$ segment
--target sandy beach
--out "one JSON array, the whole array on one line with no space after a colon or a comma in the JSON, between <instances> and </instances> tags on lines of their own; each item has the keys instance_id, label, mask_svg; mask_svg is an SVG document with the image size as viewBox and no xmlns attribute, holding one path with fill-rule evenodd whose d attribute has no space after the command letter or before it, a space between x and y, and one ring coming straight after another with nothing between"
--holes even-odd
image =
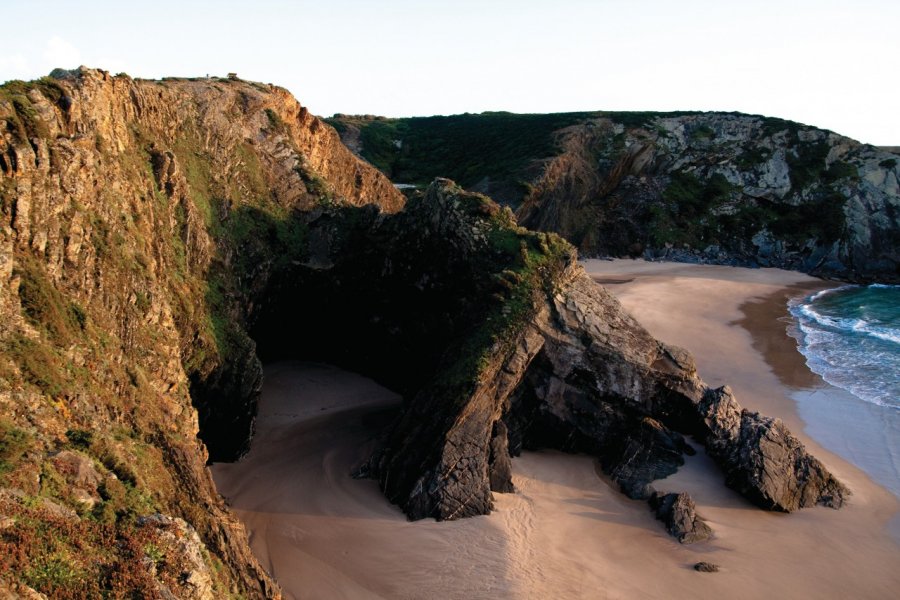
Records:
<instances>
[{"instance_id":1,"label":"sandy beach","mask_svg":"<svg viewBox=\"0 0 900 600\"><path fill-rule=\"evenodd\" d=\"M644 502L628 500L599 475L592 458L547 451L526 453L513 461L515 494L495 494L496 510L489 516L443 523L428 520L411 523L382 497L374 481L354 480L348 474L371 451L377 431L399 407L399 397L370 380L329 366L294 362L267 365L257 433L248 456L238 463L212 466L218 488L247 527L253 550L283 588L287 598L816 598L893 598L900 587L900 546L887 530L900 505L894 496L853 465L815 442L792 396L799 389L831 393L806 366L785 332L786 297L828 285L818 280L792 272L621 260L584 262L588 272L605 284L656 337L694 352L701 376L711 385L730 384L744 407L781 417L814 454L854 492L848 505L840 510L814 508L787 515L760 511L724 486L722 474L701 450L675 475L654 484L660 490L690 492L716 536L709 542L683 547L665 533ZM720 573L696 573L691 566L701 560L720 564Z\"/></svg>"}]
</instances>

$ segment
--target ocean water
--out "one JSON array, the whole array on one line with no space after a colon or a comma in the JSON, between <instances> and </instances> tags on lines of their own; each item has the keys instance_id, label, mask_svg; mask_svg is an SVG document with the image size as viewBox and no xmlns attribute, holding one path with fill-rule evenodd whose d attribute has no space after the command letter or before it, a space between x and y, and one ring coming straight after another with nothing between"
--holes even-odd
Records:
<instances>
[{"instance_id":1,"label":"ocean water","mask_svg":"<svg viewBox=\"0 0 900 600\"><path fill-rule=\"evenodd\" d=\"M796 326L789 328L789 333L795 337L809 367L834 387L796 390L792 393L801 417L807 425L807 433L821 444L852 462L900 498L900 286L875 285L867 286L846 286L791 300L789 307L796 320Z\"/></svg>"},{"instance_id":2,"label":"ocean water","mask_svg":"<svg viewBox=\"0 0 900 600\"><path fill-rule=\"evenodd\" d=\"M845 390L865 402L900 411L900 286L874 284L867 286L847 286L821 291L813 295L792 300L789 309L797 320L799 349L804 355L810 368L829 383Z\"/></svg>"}]
</instances>

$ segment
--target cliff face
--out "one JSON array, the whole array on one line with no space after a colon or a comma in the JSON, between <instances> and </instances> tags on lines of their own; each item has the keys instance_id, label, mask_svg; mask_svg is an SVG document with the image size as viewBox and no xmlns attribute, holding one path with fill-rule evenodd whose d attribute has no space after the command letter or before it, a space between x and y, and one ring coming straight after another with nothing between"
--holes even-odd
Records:
<instances>
[{"instance_id":1,"label":"cliff face","mask_svg":"<svg viewBox=\"0 0 900 600\"><path fill-rule=\"evenodd\" d=\"M518 213L523 224L539 229L559 231L588 252L617 254L628 253L682 260L773 266L847 278L896 280L900 273L900 168L895 156L827 131L782 121L740 115L706 114L650 119L640 127L629 128L606 119L592 120L559 133L563 152L549 161Z\"/></svg>"},{"instance_id":2,"label":"cliff face","mask_svg":"<svg viewBox=\"0 0 900 600\"><path fill-rule=\"evenodd\" d=\"M332 361L369 374L405 394L404 409L360 474L378 478L385 495L413 518L452 519L489 512L493 492L512 490L509 456L524 447L546 446L593 453L625 494L649 498L653 480L675 470L689 448L682 434L699 438L728 474L728 484L766 508L787 511L817 503L839 506L847 492L777 421L743 411L727 389L709 390L697 377L687 353L658 343L578 268L573 248L557 236L519 228L510 210L440 179L408 204L386 178L351 155L335 135L279 87L223 79L141 81L84 68L27 84L15 81L0 88L0 157L0 590L27 596L33 589L56 598L133 594L149 597L278 597L278 589L249 552L244 532L215 491L204 462L237 458L249 444L262 372L259 357L292 356Z\"/></svg>"},{"instance_id":3,"label":"cliff face","mask_svg":"<svg viewBox=\"0 0 900 600\"><path fill-rule=\"evenodd\" d=\"M221 597L230 593L276 597L277 589L251 556L240 524L227 511L204 466L206 450L196 437L199 429L211 432L210 448L222 456L239 452L246 439L234 443L214 434L227 422L250 427L261 371L254 346L239 324L285 253L302 241L303 231L286 223L289 213L331 203L399 210L405 201L384 177L348 153L336 135L280 88L229 80L139 81L82 68L28 84L13 82L0 88L0 216L0 424L3 440L0 470L0 513L16 518L16 527L4 529L1 571L56 597L91 596L99 589L138 589L149 595L162 585L181 597ZM139 520L158 512L175 517L200 540L195 578L206 583L184 587L181 574L141 570L143 547L172 553L164 564L177 569L176 551L164 533L182 527L165 520L144 527ZM40 540L47 519L63 519L65 532ZM111 537L127 540L121 551L103 541ZM76 457L62 464L51 459L63 451Z\"/></svg>"},{"instance_id":4,"label":"cliff face","mask_svg":"<svg viewBox=\"0 0 900 600\"><path fill-rule=\"evenodd\" d=\"M357 151L393 177L416 179L424 169L439 175L457 175L471 190L495 192L514 208L522 226L559 233L586 253L787 268L853 280L897 280L900 266L900 164L896 155L827 131L777 119L729 113L596 113L549 115L510 115L501 113L393 120L338 116L328 121L340 128L343 137L354 140ZM464 139L455 133L461 129L469 133Z\"/></svg>"}]
</instances>

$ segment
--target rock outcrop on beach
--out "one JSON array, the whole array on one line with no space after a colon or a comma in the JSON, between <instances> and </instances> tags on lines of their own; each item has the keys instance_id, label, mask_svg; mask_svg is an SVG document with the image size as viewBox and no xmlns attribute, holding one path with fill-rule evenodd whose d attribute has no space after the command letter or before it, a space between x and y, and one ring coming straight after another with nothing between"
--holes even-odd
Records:
<instances>
[{"instance_id":1,"label":"rock outcrop on beach","mask_svg":"<svg viewBox=\"0 0 900 600\"><path fill-rule=\"evenodd\" d=\"M379 479L385 494L412 518L452 519L486 513L491 507L492 462L498 419L505 423L510 450L515 454L522 448L552 448L595 455L606 472L630 498L649 498L652 482L675 472L691 449L682 436L730 430L731 411L710 411L704 400L712 393L698 377L691 356L683 350L660 343L630 317L607 291L590 279L575 261L574 252L554 237L516 229L520 251L493 267L496 277L516 283L510 291L505 283L493 293L505 299L483 321L500 325L485 341L476 364L452 345L434 379L415 392L369 465L370 473ZM788 511L817 502L837 506L846 490L825 471L823 477L809 477L822 466L805 452L793 455L796 440L786 434L786 459L766 461L775 452L770 437L747 435L730 438L708 434L711 457L743 477L730 477L727 483L763 507ZM418 212L420 222L444 225L427 245L437 256L490 255L497 233L473 238L469 232L491 230L489 215L500 207L463 212L451 208L477 205L479 197L440 180L431 186L423 200L413 200L406 212L387 218L402 220ZM811 502L769 502L772 481L784 483L785 494L797 492ZM392 268L410 271L405 255L389 255ZM426 271L429 282L446 280L433 263ZM469 376L448 383L443 373L465 374ZM404 225L398 232L423 228ZM452 240L468 240L463 247Z\"/></svg>"},{"instance_id":2,"label":"rock outcrop on beach","mask_svg":"<svg viewBox=\"0 0 900 600\"><path fill-rule=\"evenodd\" d=\"M649 503L656 516L666 527L667 532L683 544L691 544L708 540L712 535L712 530L704 520L697 515L695 503L687 493L673 493L661 494L654 492L649 499Z\"/></svg>"},{"instance_id":3,"label":"rock outcrop on beach","mask_svg":"<svg viewBox=\"0 0 900 600\"><path fill-rule=\"evenodd\" d=\"M727 386L719 389L707 390L698 407L706 429L703 433L707 451L722 467L726 475L726 483L764 508L788 512L804 507L819 504L840 508L848 491L824 467L820 462L806 453L802 445L779 419L768 417L742 409Z\"/></svg>"},{"instance_id":4,"label":"rock outcrop on beach","mask_svg":"<svg viewBox=\"0 0 900 600\"><path fill-rule=\"evenodd\" d=\"M364 469L411 518L453 519L490 512L493 492L513 490L509 457L524 448L545 447L591 453L627 495L646 499L652 481L675 471L690 450L682 435L700 438L729 475L729 484L766 508L786 510L823 502L837 507L846 492L776 421L741 413L733 398L708 389L697 376L689 353L654 340L607 292L583 273L574 248L560 237L519 228L511 211L441 178L409 202L379 172L355 158L329 129L279 87L228 79L141 81L81 67L30 83L12 82L0 87L0 293L0 587L58 597L99 597L106 594L279 597L278 587L251 554L243 528L219 497L204 462L238 458L251 440L263 358L292 357L332 362L365 373L405 395L404 407ZM773 482L795 499L775 497ZM735 436L734 411L743 419Z\"/></svg>"},{"instance_id":5,"label":"rock outcrop on beach","mask_svg":"<svg viewBox=\"0 0 900 600\"><path fill-rule=\"evenodd\" d=\"M692 262L779 267L844 279L896 281L900 278L900 162L895 154L824 130L779 119L735 113L642 113L589 112L548 115L517 115L497 113L402 119L338 115L328 120L354 149L398 182L421 183L424 175L457 177L467 189L490 192L516 208L519 223L529 228L560 233L586 255L639 256Z\"/></svg>"}]
</instances>

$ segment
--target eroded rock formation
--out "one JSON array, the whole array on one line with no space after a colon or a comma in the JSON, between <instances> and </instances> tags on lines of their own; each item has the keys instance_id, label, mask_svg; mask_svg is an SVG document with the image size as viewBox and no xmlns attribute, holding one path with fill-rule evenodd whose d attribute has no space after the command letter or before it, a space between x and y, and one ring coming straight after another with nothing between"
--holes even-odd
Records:
<instances>
[{"instance_id":1,"label":"eroded rock formation","mask_svg":"<svg viewBox=\"0 0 900 600\"><path fill-rule=\"evenodd\" d=\"M846 492L776 421L743 413L728 393L706 389L686 352L655 341L604 289L590 280L576 263L574 248L557 236L519 228L510 210L440 179L408 204L383 176L351 155L334 134L279 87L222 79L140 81L84 68L28 84L14 82L0 88L0 117L7 125L0 138L0 334L0 537L3 586L55 594L57 584L29 576L34 565L73 564L80 576L63 583L84 596L124 593L278 597L278 589L250 552L243 529L216 493L204 462L239 457L252 436L262 357L292 356L327 360L364 372L404 394L404 407L365 469L411 518L453 519L490 512L493 493L512 488L509 453L536 446L591 453L629 497L647 498L651 481L675 471L690 448L682 435L694 435L726 470L729 484L765 507L788 510L821 502L838 507ZM191 568L179 575L154 558L161 547L184 555ZM51 549L36 540L48 529L62 532Z\"/></svg>"}]
</instances>

